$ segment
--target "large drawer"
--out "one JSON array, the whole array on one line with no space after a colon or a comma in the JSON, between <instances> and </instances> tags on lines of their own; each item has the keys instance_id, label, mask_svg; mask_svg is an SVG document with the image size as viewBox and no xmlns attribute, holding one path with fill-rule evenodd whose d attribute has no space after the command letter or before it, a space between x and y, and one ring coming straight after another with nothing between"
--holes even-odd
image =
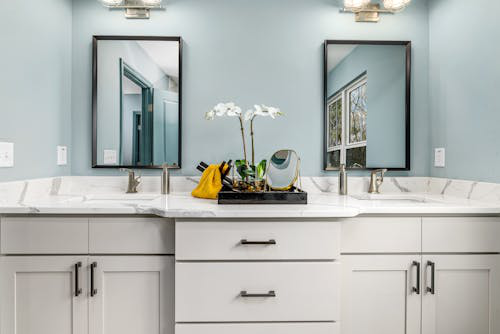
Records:
<instances>
[{"instance_id":1,"label":"large drawer","mask_svg":"<svg viewBox=\"0 0 500 334\"><path fill-rule=\"evenodd\" d=\"M88 254L88 218L52 217L7 217L2 219L1 224L1 252L4 254Z\"/></svg>"},{"instance_id":2,"label":"large drawer","mask_svg":"<svg viewBox=\"0 0 500 334\"><path fill-rule=\"evenodd\" d=\"M500 252L500 218L476 217L450 218L441 217L443 218L423 218L423 225L422 229L423 233L423 252L428 253L496 253Z\"/></svg>"},{"instance_id":3,"label":"large drawer","mask_svg":"<svg viewBox=\"0 0 500 334\"><path fill-rule=\"evenodd\" d=\"M90 218L89 236L90 238L89 246L91 254L154 254L167 255L174 254L175 248L175 226L173 222L166 219L158 218L126 217Z\"/></svg>"},{"instance_id":4,"label":"large drawer","mask_svg":"<svg viewBox=\"0 0 500 334\"><path fill-rule=\"evenodd\" d=\"M338 323L328 323L258 323L236 324L177 324L175 330L175 334L306 334L339 334Z\"/></svg>"},{"instance_id":5,"label":"large drawer","mask_svg":"<svg viewBox=\"0 0 500 334\"><path fill-rule=\"evenodd\" d=\"M335 321L339 319L339 284L340 286L339 265L335 262L258 262L236 263L182 263L176 262L176 322L255 322L280 321L284 322L295 321ZM240 296L244 290L249 294L270 294L273 290L276 296L248 297Z\"/></svg>"},{"instance_id":6,"label":"large drawer","mask_svg":"<svg viewBox=\"0 0 500 334\"><path fill-rule=\"evenodd\" d=\"M421 252L421 218L403 217L364 217L362 218L354 218L342 220L342 243L341 250L342 254L386 253L417 253Z\"/></svg>"},{"instance_id":7,"label":"large drawer","mask_svg":"<svg viewBox=\"0 0 500 334\"><path fill-rule=\"evenodd\" d=\"M332 222L296 222L262 221L208 221L181 221L176 223L176 257L177 261L201 260L331 260L339 258L340 248L340 224Z\"/></svg>"}]
</instances>

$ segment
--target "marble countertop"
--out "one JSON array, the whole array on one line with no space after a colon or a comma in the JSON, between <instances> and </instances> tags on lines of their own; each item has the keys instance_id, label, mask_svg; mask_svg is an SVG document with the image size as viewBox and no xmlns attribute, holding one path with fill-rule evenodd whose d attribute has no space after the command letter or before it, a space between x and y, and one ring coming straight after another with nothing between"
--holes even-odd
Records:
<instances>
[{"instance_id":1,"label":"marble countertop","mask_svg":"<svg viewBox=\"0 0 500 334\"><path fill-rule=\"evenodd\" d=\"M305 180L308 197L308 205L218 205L217 201L193 198L189 192L197 180L186 179L174 181L174 192L169 195L159 195L154 187L148 187L147 182L141 193L128 195L123 193L123 178L93 177L92 181L71 177L19 182L0 185L0 215L30 214L63 215L109 215L130 214L153 215L170 218L346 218L361 215L500 215L500 204L496 201L477 198L463 185L454 185L456 191L462 186L467 196L460 196L444 192L454 186L448 181L432 181L422 178L400 178L392 180L393 190L389 183L380 195L368 195L364 189L366 179L351 180L352 195L340 196L334 192L325 191L326 186L335 188L327 180L313 179ZM443 191L432 191L431 187L441 188L431 182L443 184ZM470 189L478 188L477 184Z\"/></svg>"}]
</instances>

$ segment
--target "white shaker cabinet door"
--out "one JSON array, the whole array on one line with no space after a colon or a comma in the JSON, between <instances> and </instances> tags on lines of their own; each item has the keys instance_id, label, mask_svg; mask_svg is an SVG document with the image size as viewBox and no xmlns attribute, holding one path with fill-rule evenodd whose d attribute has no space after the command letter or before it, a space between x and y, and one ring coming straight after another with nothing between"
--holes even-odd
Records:
<instances>
[{"instance_id":1,"label":"white shaker cabinet door","mask_svg":"<svg viewBox=\"0 0 500 334\"><path fill-rule=\"evenodd\" d=\"M423 295L422 334L500 334L500 255L437 255L435 256L424 256L425 290Z\"/></svg>"},{"instance_id":2,"label":"white shaker cabinet door","mask_svg":"<svg viewBox=\"0 0 500 334\"><path fill-rule=\"evenodd\" d=\"M89 263L89 274L90 280L89 285L91 293L89 297L89 313L90 334L137 334L141 333L154 334L174 334L174 258L170 256L105 256L103 257L91 257Z\"/></svg>"},{"instance_id":3,"label":"white shaker cabinet door","mask_svg":"<svg viewBox=\"0 0 500 334\"><path fill-rule=\"evenodd\" d=\"M420 255L350 255L341 257L343 271L342 284L341 334L420 334L421 324L421 281L418 276L418 263L420 263Z\"/></svg>"},{"instance_id":4,"label":"white shaker cabinet door","mask_svg":"<svg viewBox=\"0 0 500 334\"><path fill-rule=\"evenodd\" d=\"M87 262L86 257L74 257L53 256L49 257L1 257L0 297L1 308L0 333L5 334L87 334L87 316L86 277L84 272Z\"/></svg>"}]
</instances>

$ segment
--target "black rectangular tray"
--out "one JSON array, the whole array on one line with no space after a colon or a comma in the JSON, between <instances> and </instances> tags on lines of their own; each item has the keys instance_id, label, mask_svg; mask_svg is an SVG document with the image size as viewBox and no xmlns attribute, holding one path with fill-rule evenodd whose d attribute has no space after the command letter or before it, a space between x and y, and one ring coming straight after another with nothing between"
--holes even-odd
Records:
<instances>
[{"instance_id":1,"label":"black rectangular tray","mask_svg":"<svg viewBox=\"0 0 500 334\"><path fill-rule=\"evenodd\" d=\"M297 189L297 191L279 191L257 192L246 192L224 191L219 192L218 197L218 204L224 205L235 204L307 204L307 192Z\"/></svg>"}]
</instances>

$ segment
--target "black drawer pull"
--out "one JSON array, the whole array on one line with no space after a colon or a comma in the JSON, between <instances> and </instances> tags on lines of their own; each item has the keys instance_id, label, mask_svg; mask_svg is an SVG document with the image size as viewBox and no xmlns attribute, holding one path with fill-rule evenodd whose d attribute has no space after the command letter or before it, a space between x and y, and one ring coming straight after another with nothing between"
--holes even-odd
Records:
<instances>
[{"instance_id":1,"label":"black drawer pull","mask_svg":"<svg viewBox=\"0 0 500 334\"><path fill-rule=\"evenodd\" d=\"M434 295L435 293L435 263L431 261L428 261L427 264L428 268L430 265L431 269L431 286L429 287L427 287L427 292L428 292Z\"/></svg>"},{"instance_id":2,"label":"black drawer pull","mask_svg":"<svg viewBox=\"0 0 500 334\"><path fill-rule=\"evenodd\" d=\"M416 267L416 286L412 287L412 292L416 293L418 296L420 293L420 288L421 266L420 262L416 261L413 261L412 266Z\"/></svg>"},{"instance_id":3,"label":"black drawer pull","mask_svg":"<svg viewBox=\"0 0 500 334\"><path fill-rule=\"evenodd\" d=\"M272 298L276 297L276 295L275 291L269 291L268 293L260 294L250 294L246 292L248 291L241 291L240 293L240 297L245 298Z\"/></svg>"},{"instance_id":4,"label":"black drawer pull","mask_svg":"<svg viewBox=\"0 0 500 334\"><path fill-rule=\"evenodd\" d=\"M75 273L75 278L74 276L75 282L75 297L79 297L82 292L82 290L79 285L79 270L82 266L82 262L79 262L74 265Z\"/></svg>"},{"instance_id":5,"label":"black drawer pull","mask_svg":"<svg viewBox=\"0 0 500 334\"><path fill-rule=\"evenodd\" d=\"M91 297L93 297L97 295L97 290L95 287L95 269L97 266L97 262L92 262L90 268L91 266L90 275L91 280L90 285L91 283L90 291L91 289L90 293Z\"/></svg>"},{"instance_id":6,"label":"black drawer pull","mask_svg":"<svg viewBox=\"0 0 500 334\"><path fill-rule=\"evenodd\" d=\"M242 239L240 242L241 245L277 245L276 240L272 239L271 239L267 241L250 241L246 239Z\"/></svg>"}]
</instances>

